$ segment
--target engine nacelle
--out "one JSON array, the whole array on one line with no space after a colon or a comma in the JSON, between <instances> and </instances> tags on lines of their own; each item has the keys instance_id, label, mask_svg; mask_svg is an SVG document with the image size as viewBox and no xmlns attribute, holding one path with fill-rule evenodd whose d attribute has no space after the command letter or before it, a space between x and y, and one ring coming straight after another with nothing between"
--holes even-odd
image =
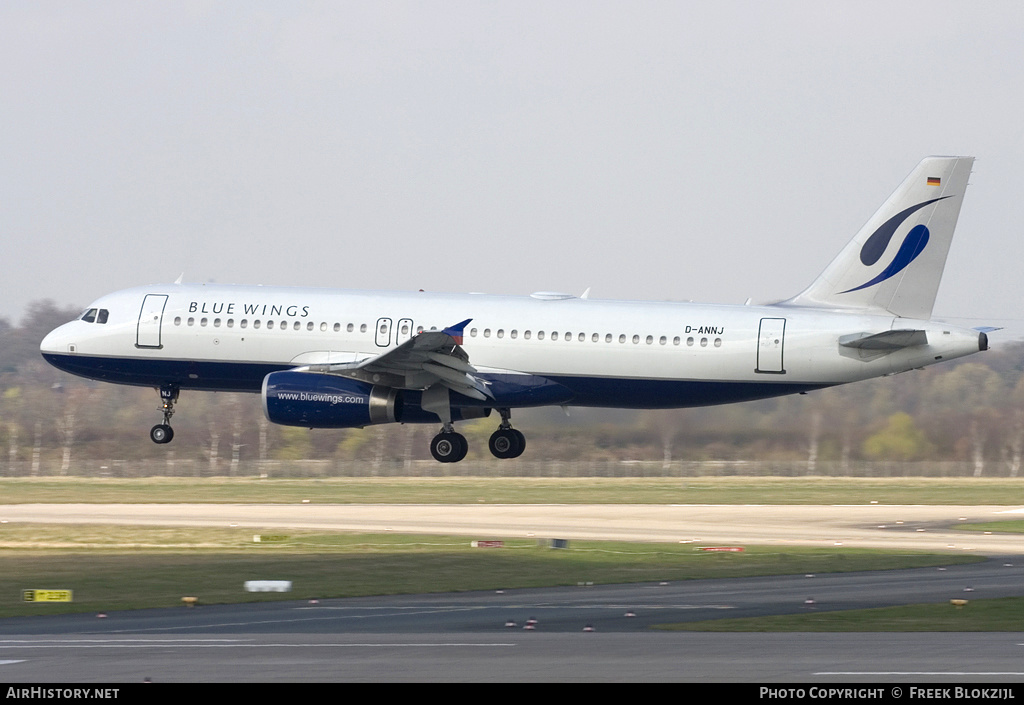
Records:
<instances>
[{"instance_id":1,"label":"engine nacelle","mask_svg":"<svg viewBox=\"0 0 1024 705\"><path fill-rule=\"evenodd\" d=\"M440 419L436 414L424 410L420 404L422 392L401 390L390 387L375 385L330 374L289 371L268 373L263 382L262 396L265 415L271 422L282 425L316 428L352 428L383 423L439 423ZM491 409L483 407L452 407L451 418L455 421L488 416Z\"/></svg>"}]
</instances>

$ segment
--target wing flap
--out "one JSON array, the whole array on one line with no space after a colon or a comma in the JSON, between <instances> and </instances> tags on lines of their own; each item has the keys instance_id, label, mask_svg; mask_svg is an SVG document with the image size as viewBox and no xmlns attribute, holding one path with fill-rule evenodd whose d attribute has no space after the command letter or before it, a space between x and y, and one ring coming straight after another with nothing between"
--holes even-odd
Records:
<instances>
[{"instance_id":1,"label":"wing flap","mask_svg":"<svg viewBox=\"0 0 1024 705\"><path fill-rule=\"evenodd\" d=\"M473 319L469 319L440 331L432 330L419 333L397 347L377 355L354 361L312 365L308 366L309 371L325 372L353 379L404 389L425 389L435 384L439 384L453 391L480 401L493 397L485 383L478 376L478 371L469 362L468 355L461 346L464 328Z\"/></svg>"}]
</instances>

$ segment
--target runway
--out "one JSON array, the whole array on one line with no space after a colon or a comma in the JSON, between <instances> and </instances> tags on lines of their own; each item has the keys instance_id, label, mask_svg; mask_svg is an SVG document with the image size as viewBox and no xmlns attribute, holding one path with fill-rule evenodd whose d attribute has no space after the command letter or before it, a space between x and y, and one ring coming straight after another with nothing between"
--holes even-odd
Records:
<instances>
[{"instance_id":1,"label":"runway","mask_svg":"<svg viewBox=\"0 0 1024 705\"><path fill-rule=\"evenodd\" d=\"M1014 517L1007 507L890 507L540 506L155 505L0 505L0 519L20 521L315 528L342 530L449 533L486 537L542 536L809 545L866 545L984 553L994 558L979 564L914 570L389 597L151 610L0 621L0 681L30 683L75 682L317 682L321 681L424 682L756 682L767 683L888 682L1011 683L1024 679L1024 634L709 634L653 631L652 625L722 617L793 613L913 603L1024 595L1024 541L1014 536L994 536L948 529L961 521Z\"/></svg>"},{"instance_id":2,"label":"runway","mask_svg":"<svg viewBox=\"0 0 1024 705\"><path fill-rule=\"evenodd\" d=\"M148 678L156 683L384 682L589 683L628 682L759 683L943 683L968 684L1019 683L1023 675L1021 634L937 634L924 639L917 635L889 634L549 634L511 635L428 638L416 635L357 637L350 635L293 635L221 639L200 635L184 639L106 639L83 643L76 639L42 640L16 648L25 661L0 666L0 680L13 683L139 683Z\"/></svg>"}]
</instances>

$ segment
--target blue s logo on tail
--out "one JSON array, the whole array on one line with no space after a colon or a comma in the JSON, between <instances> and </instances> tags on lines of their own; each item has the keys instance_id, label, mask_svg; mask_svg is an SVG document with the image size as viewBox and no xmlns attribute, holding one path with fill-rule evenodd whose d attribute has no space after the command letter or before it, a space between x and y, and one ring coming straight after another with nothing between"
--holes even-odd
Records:
<instances>
[{"instance_id":1,"label":"blue s logo on tail","mask_svg":"<svg viewBox=\"0 0 1024 705\"><path fill-rule=\"evenodd\" d=\"M862 285L840 292L842 294L858 291L882 282L899 273L918 257L928 244L930 234L927 226L920 224L910 230L893 260L883 271ZM872 266L881 258L899 226L914 213L927 206L951 196L945 196L923 202L902 211L891 218L876 230L867 240L861 250L860 261L866 266Z\"/></svg>"},{"instance_id":2,"label":"blue s logo on tail","mask_svg":"<svg viewBox=\"0 0 1024 705\"><path fill-rule=\"evenodd\" d=\"M926 319L930 318L971 171L973 157L928 157L921 161L811 285L782 305L891 314L903 318Z\"/></svg>"}]
</instances>

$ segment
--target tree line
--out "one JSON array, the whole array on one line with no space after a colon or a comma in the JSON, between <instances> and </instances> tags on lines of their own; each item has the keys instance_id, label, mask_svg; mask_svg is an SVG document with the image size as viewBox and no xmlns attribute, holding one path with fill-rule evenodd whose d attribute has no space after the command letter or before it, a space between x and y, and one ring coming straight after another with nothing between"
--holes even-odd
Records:
<instances>
[{"instance_id":1,"label":"tree line","mask_svg":"<svg viewBox=\"0 0 1024 705\"><path fill-rule=\"evenodd\" d=\"M1024 445L1024 342L1001 344L979 355L897 375L789 397L715 407L657 411L562 409L514 410L513 421L528 437L523 463L643 463L671 468L694 463L797 463L810 474L825 466L853 474L870 463L960 463L974 476L1020 477ZM345 430L314 430L276 426L265 421L258 395L183 391L176 408L174 443L161 447L148 440L148 429L162 418L156 390L98 383L64 374L45 363L39 353L39 341L53 328L76 317L81 311L44 301L31 303L18 325L0 317L0 443L5 452L0 475L76 474L120 464L142 463L157 470L183 464L200 474L236 474L247 468L306 462L417 466L429 461L429 440L437 429L434 425L391 425ZM470 442L472 467L504 472L503 462L489 457L487 438L500 421L493 417L458 424Z\"/></svg>"}]
</instances>

